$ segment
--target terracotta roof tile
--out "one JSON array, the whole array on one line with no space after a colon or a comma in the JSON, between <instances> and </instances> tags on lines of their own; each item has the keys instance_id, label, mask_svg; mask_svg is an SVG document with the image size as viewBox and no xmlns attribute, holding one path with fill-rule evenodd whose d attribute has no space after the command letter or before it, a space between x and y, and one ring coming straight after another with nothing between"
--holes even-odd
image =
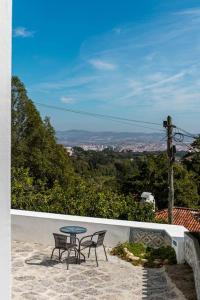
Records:
<instances>
[{"instance_id":1,"label":"terracotta roof tile","mask_svg":"<svg viewBox=\"0 0 200 300\"><path fill-rule=\"evenodd\" d=\"M190 231L200 231L200 210L196 210L185 208L178 207L174 207L173 212L173 220L174 218L173 224L177 225L181 225L185 227ZM167 221L168 219L168 211L169 210L166 209L156 212L156 219L159 220L163 220Z\"/></svg>"}]
</instances>

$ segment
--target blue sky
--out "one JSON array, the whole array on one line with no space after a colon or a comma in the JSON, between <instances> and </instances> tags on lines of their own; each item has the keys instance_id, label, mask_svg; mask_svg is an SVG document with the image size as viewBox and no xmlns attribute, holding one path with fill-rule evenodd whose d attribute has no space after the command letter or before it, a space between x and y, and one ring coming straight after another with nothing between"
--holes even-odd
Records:
<instances>
[{"instance_id":1,"label":"blue sky","mask_svg":"<svg viewBox=\"0 0 200 300\"><path fill-rule=\"evenodd\" d=\"M77 110L82 110L160 123L168 114L172 115L175 123L186 130L197 133L200 129L200 37L199 33L200 23L200 1L186 0L142 0L138 1L134 0L70 0L49 1L41 0L14 0L13 9L13 74L18 75L25 84L30 98L35 101ZM50 116L53 124L57 130L72 129L130 131L146 131L138 127L62 112L45 108L38 107L42 115Z\"/></svg>"}]
</instances>

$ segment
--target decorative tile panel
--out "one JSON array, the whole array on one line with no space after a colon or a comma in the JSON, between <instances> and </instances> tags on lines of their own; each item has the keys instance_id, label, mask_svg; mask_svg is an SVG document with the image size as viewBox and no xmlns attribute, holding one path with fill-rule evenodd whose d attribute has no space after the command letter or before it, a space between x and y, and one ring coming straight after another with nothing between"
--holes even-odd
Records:
<instances>
[{"instance_id":1,"label":"decorative tile panel","mask_svg":"<svg viewBox=\"0 0 200 300\"><path fill-rule=\"evenodd\" d=\"M165 231L161 230L154 230L135 228L131 228L130 231L130 239L128 240L135 242L143 243L148 246L155 248L158 248L164 245L171 245L171 238L167 235Z\"/></svg>"}]
</instances>

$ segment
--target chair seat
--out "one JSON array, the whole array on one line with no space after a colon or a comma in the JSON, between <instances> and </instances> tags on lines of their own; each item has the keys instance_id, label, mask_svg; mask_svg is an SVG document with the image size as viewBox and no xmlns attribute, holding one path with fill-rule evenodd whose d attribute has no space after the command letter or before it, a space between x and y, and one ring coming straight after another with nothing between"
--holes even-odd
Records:
<instances>
[{"instance_id":1,"label":"chair seat","mask_svg":"<svg viewBox=\"0 0 200 300\"><path fill-rule=\"evenodd\" d=\"M81 246L88 247L95 247L96 246L96 242L95 242L91 240L87 240L83 242L82 241Z\"/></svg>"}]
</instances>

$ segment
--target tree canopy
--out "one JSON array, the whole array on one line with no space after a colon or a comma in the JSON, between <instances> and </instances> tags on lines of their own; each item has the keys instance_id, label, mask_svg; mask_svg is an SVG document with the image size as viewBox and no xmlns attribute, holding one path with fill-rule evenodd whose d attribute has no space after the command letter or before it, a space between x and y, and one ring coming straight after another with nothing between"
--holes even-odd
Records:
<instances>
[{"instance_id":1,"label":"tree canopy","mask_svg":"<svg viewBox=\"0 0 200 300\"><path fill-rule=\"evenodd\" d=\"M28 168L31 176L37 181L41 179L50 187L53 185L55 180L58 180L62 185L69 184L73 170L69 157L63 146L56 143L55 132L48 117L43 121L33 102L28 98L26 90L22 82L17 77L13 77L12 82L12 167L21 168Z\"/></svg>"}]
</instances>

